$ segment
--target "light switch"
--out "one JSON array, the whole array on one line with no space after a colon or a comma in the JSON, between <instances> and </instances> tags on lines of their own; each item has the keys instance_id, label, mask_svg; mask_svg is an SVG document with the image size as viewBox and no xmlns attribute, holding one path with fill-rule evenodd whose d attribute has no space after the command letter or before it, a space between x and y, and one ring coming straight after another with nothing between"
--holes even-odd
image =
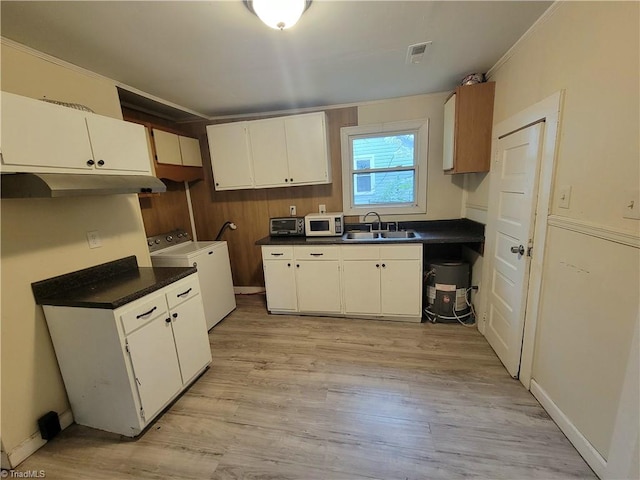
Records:
<instances>
[{"instance_id":1,"label":"light switch","mask_svg":"<svg viewBox=\"0 0 640 480\"><path fill-rule=\"evenodd\" d=\"M558 193L558 207L568 209L570 205L571 190L571 186L566 185L560 187Z\"/></svg>"}]
</instances>

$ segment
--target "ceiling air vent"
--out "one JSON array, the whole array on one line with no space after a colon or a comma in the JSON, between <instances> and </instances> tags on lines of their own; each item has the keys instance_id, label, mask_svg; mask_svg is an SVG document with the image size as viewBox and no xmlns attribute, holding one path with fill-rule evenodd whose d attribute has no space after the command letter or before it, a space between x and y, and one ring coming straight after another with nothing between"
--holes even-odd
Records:
<instances>
[{"instance_id":1,"label":"ceiling air vent","mask_svg":"<svg viewBox=\"0 0 640 480\"><path fill-rule=\"evenodd\" d=\"M406 62L408 64L416 64L421 62L424 56L426 50L428 46L433 43L429 40L428 42L424 42L416 44L410 45L408 48Z\"/></svg>"}]
</instances>

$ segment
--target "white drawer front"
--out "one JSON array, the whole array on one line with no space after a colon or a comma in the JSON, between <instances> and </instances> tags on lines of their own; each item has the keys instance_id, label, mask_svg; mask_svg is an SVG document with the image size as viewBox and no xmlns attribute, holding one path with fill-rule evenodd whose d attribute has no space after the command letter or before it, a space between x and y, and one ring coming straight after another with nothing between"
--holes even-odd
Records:
<instances>
[{"instance_id":1,"label":"white drawer front","mask_svg":"<svg viewBox=\"0 0 640 480\"><path fill-rule=\"evenodd\" d=\"M185 301L199 294L200 289L197 275L192 275L178 282L173 286L168 287L166 291L167 302L170 310L171 309Z\"/></svg>"},{"instance_id":2,"label":"white drawer front","mask_svg":"<svg viewBox=\"0 0 640 480\"><path fill-rule=\"evenodd\" d=\"M339 246L333 246L329 247L321 246L295 246L294 249L295 260L339 260Z\"/></svg>"},{"instance_id":3,"label":"white drawer front","mask_svg":"<svg viewBox=\"0 0 640 480\"><path fill-rule=\"evenodd\" d=\"M287 259L289 260L293 258L293 246L262 246L262 252L263 260L268 260Z\"/></svg>"},{"instance_id":4,"label":"white drawer front","mask_svg":"<svg viewBox=\"0 0 640 480\"><path fill-rule=\"evenodd\" d=\"M406 245L382 246L380 248L380 259L422 259L422 244L416 244L412 245L404 244Z\"/></svg>"},{"instance_id":5,"label":"white drawer front","mask_svg":"<svg viewBox=\"0 0 640 480\"><path fill-rule=\"evenodd\" d=\"M380 247L376 245L364 246L352 245L354 246L342 246L342 258L345 260L366 260L370 259L374 260L379 259L380 255Z\"/></svg>"},{"instance_id":6,"label":"white drawer front","mask_svg":"<svg viewBox=\"0 0 640 480\"><path fill-rule=\"evenodd\" d=\"M167 305L164 294L156 294L151 299L138 301L121 315L121 320L125 335L142 326L161 315L168 317Z\"/></svg>"}]
</instances>

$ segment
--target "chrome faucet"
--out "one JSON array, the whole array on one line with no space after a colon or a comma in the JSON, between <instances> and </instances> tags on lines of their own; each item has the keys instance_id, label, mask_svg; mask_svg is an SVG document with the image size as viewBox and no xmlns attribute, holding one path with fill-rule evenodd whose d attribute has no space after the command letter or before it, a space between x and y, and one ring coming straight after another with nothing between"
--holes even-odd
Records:
<instances>
[{"instance_id":1,"label":"chrome faucet","mask_svg":"<svg viewBox=\"0 0 640 480\"><path fill-rule=\"evenodd\" d=\"M382 230L382 224L380 215L376 212L375 211L371 211L371 212L366 213L363 218L363 223L366 223L366 219L369 215L373 215L377 216L378 222L378 230ZM369 229L372 230L372 227Z\"/></svg>"}]
</instances>

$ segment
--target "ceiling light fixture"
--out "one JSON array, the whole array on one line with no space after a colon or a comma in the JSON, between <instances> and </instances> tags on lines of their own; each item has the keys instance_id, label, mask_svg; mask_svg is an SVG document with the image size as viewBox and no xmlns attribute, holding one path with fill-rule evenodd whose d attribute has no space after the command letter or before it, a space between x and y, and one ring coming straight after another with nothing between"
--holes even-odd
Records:
<instances>
[{"instance_id":1,"label":"ceiling light fixture","mask_svg":"<svg viewBox=\"0 0 640 480\"><path fill-rule=\"evenodd\" d=\"M312 0L243 0L248 9L257 16L268 26L274 29L284 30L290 28L295 25L304 12L309 8Z\"/></svg>"}]
</instances>

